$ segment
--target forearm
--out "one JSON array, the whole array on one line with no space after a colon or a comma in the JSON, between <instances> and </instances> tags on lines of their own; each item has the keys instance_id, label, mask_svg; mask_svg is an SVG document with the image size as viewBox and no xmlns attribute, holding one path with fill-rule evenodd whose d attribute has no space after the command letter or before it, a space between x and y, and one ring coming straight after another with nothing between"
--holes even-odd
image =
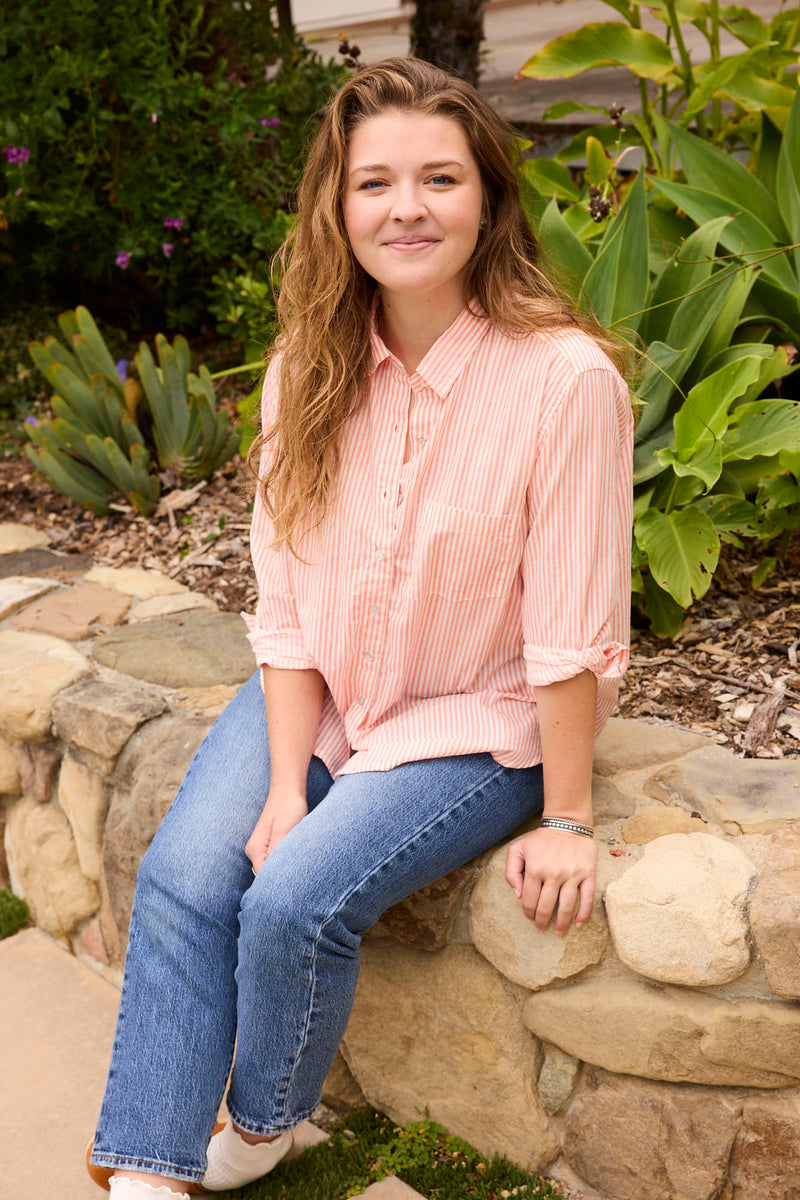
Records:
<instances>
[{"instance_id":1,"label":"forearm","mask_svg":"<svg viewBox=\"0 0 800 1200\"><path fill-rule=\"evenodd\" d=\"M316 670L290 670L262 666L262 672L268 731L271 770L270 787L292 788L305 796L308 770L319 727L325 687L323 676Z\"/></svg>"},{"instance_id":2,"label":"forearm","mask_svg":"<svg viewBox=\"0 0 800 1200\"><path fill-rule=\"evenodd\" d=\"M544 816L569 817L587 824L592 824L591 780L596 713L597 681L591 671L584 671L579 675L535 689L543 755Z\"/></svg>"}]
</instances>

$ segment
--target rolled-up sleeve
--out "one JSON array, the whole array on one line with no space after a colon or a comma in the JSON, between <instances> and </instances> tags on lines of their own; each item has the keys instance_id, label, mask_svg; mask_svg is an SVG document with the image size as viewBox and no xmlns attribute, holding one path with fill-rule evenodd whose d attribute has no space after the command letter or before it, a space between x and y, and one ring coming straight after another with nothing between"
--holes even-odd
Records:
<instances>
[{"instance_id":1,"label":"rolled-up sleeve","mask_svg":"<svg viewBox=\"0 0 800 1200\"><path fill-rule=\"evenodd\" d=\"M274 528L258 489L254 501L250 537L250 547L258 588L259 599L254 615L241 613L248 627L248 639L253 649L258 666L266 665L286 669L310 669L317 665L307 647L300 623L292 590L289 558L290 553L284 544L276 549L272 547ZM279 356L273 356L265 375L261 403L262 429L268 429L276 420L278 400ZM261 478L268 471L273 448L270 443L265 443L260 465Z\"/></svg>"},{"instance_id":2,"label":"rolled-up sleeve","mask_svg":"<svg viewBox=\"0 0 800 1200\"><path fill-rule=\"evenodd\" d=\"M600 679L611 680L620 677L628 666L629 651L633 420L627 387L611 366L582 371L553 403L548 423L541 434L527 494L529 529L523 557L523 653L529 685L544 685L575 676L588 668Z\"/></svg>"}]
</instances>

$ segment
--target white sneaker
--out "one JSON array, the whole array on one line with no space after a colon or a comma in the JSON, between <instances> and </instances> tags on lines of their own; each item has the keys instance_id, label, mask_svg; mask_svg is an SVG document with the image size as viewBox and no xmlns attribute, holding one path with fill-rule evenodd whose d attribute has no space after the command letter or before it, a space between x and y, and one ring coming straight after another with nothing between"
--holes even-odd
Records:
<instances>
[{"instance_id":1,"label":"white sneaker","mask_svg":"<svg viewBox=\"0 0 800 1200\"><path fill-rule=\"evenodd\" d=\"M208 1167L201 1186L208 1191L222 1191L243 1186L269 1173L287 1155L293 1144L292 1131L283 1132L273 1141L251 1145L243 1140L230 1121L212 1137L208 1149Z\"/></svg>"}]
</instances>

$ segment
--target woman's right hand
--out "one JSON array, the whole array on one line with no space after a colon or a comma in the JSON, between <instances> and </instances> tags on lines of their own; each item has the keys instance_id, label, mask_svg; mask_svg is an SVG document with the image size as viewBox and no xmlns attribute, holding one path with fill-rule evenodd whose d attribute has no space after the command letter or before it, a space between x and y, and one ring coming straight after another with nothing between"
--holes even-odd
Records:
<instances>
[{"instance_id":1,"label":"woman's right hand","mask_svg":"<svg viewBox=\"0 0 800 1200\"><path fill-rule=\"evenodd\" d=\"M245 852L253 866L256 875L264 862L288 833L308 814L306 796L290 788L271 787L265 806L245 847Z\"/></svg>"}]
</instances>

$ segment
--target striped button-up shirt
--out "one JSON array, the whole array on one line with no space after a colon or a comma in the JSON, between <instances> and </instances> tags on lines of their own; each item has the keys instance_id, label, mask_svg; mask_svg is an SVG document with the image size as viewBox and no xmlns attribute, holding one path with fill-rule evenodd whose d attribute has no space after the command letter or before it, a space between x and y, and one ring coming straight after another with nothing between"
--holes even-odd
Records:
<instances>
[{"instance_id":1,"label":"striped button-up shirt","mask_svg":"<svg viewBox=\"0 0 800 1200\"><path fill-rule=\"evenodd\" d=\"M296 543L303 562L283 547L274 551L272 525L258 497L253 512L251 550L260 593L255 616L246 618L257 663L285 669L316 668L327 684L314 751L333 775L386 769L407 761L485 751L509 768L533 765L542 759L534 688L590 670L598 678L597 731L612 710L629 654L632 416L627 385L593 340L574 328L511 337L466 306L410 375L373 328L369 394L344 426L336 503L321 524ZM267 428L276 418L280 357L274 356L263 389L262 418Z\"/></svg>"}]
</instances>

